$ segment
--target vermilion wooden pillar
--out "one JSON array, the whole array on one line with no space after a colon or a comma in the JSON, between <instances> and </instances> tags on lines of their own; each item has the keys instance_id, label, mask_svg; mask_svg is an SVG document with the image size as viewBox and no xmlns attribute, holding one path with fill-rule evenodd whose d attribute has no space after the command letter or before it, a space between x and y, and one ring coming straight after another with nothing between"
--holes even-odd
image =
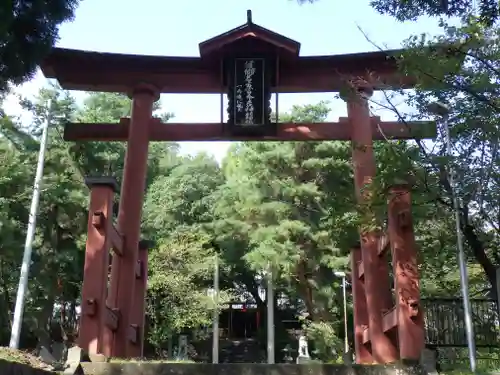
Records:
<instances>
[{"instance_id":1,"label":"vermilion wooden pillar","mask_svg":"<svg viewBox=\"0 0 500 375\"><path fill-rule=\"evenodd\" d=\"M360 279L359 272L359 266L362 261L360 246L357 246L351 249L351 266L353 302L354 328L354 333L355 355L357 364L372 364L374 361L369 349L363 342L363 334L365 329L368 325L368 316L366 299L364 281L364 277Z\"/></svg>"},{"instance_id":2,"label":"vermilion wooden pillar","mask_svg":"<svg viewBox=\"0 0 500 375\"><path fill-rule=\"evenodd\" d=\"M398 352L394 344L384 332L382 312L392 309L392 301L387 260L378 254L380 233L365 230L360 227L360 232L362 260L364 265L365 291L368 310L368 323L372 354L375 361L379 363L389 363L398 360ZM358 202L362 205L370 201L370 186L375 176L376 169L373 145L370 111L368 101L373 92L369 87L357 87L357 91L346 97L348 117L351 130L352 154L352 160L354 167L355 186Z\"/></svg>"},{"instance_id":3,"label":"vermilion wooden pillar","mask_svg":"<svg viewBox=\"0 0 500 375\"><path fill-rule=\"evenodd\" d=\"M398 323L398 335L400 355L401 359L419 361L425 343L423 310L420 301L418 265L411 210L411 197L409 185L398 185L392 187L390 191L388 213L388 228L391 246L396 294L396 311Z\"/></svg>"},{"instance_id":4,"label":"vermilion wooden pillar","mask_svg":"<svg viewBox=\"0 0 500 375\"><path fill-rule=\"evenodd\" d=\"M112 220L113 195L117 190L116 181L110 177L95 177L84 179L90 190L90 200L88 220L88 233L86 245L81 311L81 315L79 328L78 345L88 353L109 355L111 351L113 333L106 325L106 303L108 272L109 251L111 247L111 238L110 233L113 225Z\"/></svg>"},{"instance_id":5,"label":"vermilion wooden pillar","mask_svg":"<svg viewBox=\"0 0 500 375\"><path fill-rule=\"evenodd\" d=\"M147 283L148 269L148 250L151 245L148 241L141 240L139 244L139 254L137 264L135 277L136 279L134 291L134 304L132 308L130 322L131 320L130 335L130 340L133 345L130 348L129 357L136 358L143 358L145 331L145 316Z\"/></svg>"},{"instance_id":6,"label":"vermilion wooden pillar","mask_svg":"<svg viewBox=\"0 0 500 375\"><path fill-rule=\"evenodd\" d=\"M121 197L119 206L118 221L119 230L124 237L124 247L123 256L113 258L110 301L120 312L120 322L114 338L113 351L113 357L124 358L129 357L135 352L134 345L129 339L132 307L135 303L134 298L135 274L138 257L138 249L140 237L140 228L143 198L145 189L149 140L149 126L152 118L153 104L159 97L155 88L148 85L140 85L132 92L132 109L121 191Z\"/></svg>"}]
</instances>

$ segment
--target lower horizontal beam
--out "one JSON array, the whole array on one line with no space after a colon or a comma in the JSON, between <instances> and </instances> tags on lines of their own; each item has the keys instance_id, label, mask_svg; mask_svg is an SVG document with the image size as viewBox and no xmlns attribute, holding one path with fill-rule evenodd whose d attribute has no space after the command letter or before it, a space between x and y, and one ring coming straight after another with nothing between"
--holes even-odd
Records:
<instances>
[{"instance_id":1,"label":"lower horizontal beam","mask_svg":"<svg viewBox=\"0 0 500 375\"><path fill-rule=\"evenodd\" d=\"M316 123L279 123L276 137L235 137L225 133L223 123L162 123L156 119L151 119L149 141L275 141L300 141L351 140L350 124L347 119L341 118L339 122ZM70 123L65 126L64 139L68 141L127 141L130 120L126 118L117 123ZM434 138L436 134L436 125L432 122L413 122L409 123L393 122L383 122L377 117L372 117L372 131L374 140L403 139L417 139Z\"/></svg>"}]
</instances>

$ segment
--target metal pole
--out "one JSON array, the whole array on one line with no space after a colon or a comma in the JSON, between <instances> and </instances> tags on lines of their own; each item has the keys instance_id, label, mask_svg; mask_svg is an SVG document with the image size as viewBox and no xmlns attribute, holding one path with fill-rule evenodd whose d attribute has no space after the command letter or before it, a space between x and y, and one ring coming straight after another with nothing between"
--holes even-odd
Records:
<instances>
[{"instance_id":1,"label":"metal pole","mask_svg":"<svg viewBox=\"0 0 500 375\"><path fill-rule=\"evenodd\" d=\"M219 299L219 259L217 253L215 257L214 276L214 301L213 326L213 340L212 359L212 363L216 364L219 363L219 311L218 307Z\"/></svg>"},{"instance_id":2,"label":"metal pole","mask_svg":"<svg viewBox=\"0 0 500 375\"><path fill-rule=\"evenodd\" d=\"M274 320L274 300L273 279L272 281L273 276L272 271L270 266L268 270L267 291L267 364L275 364L275 353Z\"/></svg>"},{"instance_id":3,"label":"metal pole","mask_svg":"<svg viewBox=\"0 0 500 375\"><path fill-rule=\"evenodd\" d=\"M35 234L40 192L40 183L42 182L44 166L44 161L48 135L48 128L50 124L51 108L52 101L49 100L41 138L33 193L29 216L29 220L25 242L24 251L17 294L10 341L9 347L13 349L18 349L22 324L24 309L25 297L28 286L29 274L29 269L31 261L33 239Z\"/></svg>"},{"instance_id":4,"label":"metal pole","mask_svg":"<svg viewBox=\"0 0 500 375\"><path fill-rule=\"evenodd\" d=\"M343 298L344 318L344 328L345 332L344 337L345 349L345 353L349 352L348 336L348 332L347 311L347 307L346 286L346 276L344 275L342 279L343 287Z\"/></svg>"},{"instance_id":5,"label":"metal pole","mask_svg":"<svg viewBox=\"0 0 500 375\"><path fill-rule=\"evenodd\" d=\"M342 279L343 303L343 309L344 329L345 333L344 334L344 349L345 353L349 353L348 332L347 311L347 295L346 291L347 283L346 278L347 276L345 272L338 271L333 273L337 277L343 278Z\"/></svg>"},{"instance_id":6,"label":"metal pole","mask_svg":"<svg viewBox=\"0 0 500 375\"><path fill-rule=\"evenodd\" d=\"M496 270L496 285L497 295L496 293L497 305L499 319L500 317L500 268L499 266Z\"/></svg>"},{"instance_id":7,"label":"metal pole","mask_svg":"<svg viewBox=\"0 0 500 375\"><path fill-rule=\"evenodd\" d=\"M464 315L466 330L471 371L475 373L477 368L476 359L476 349L473 324L472 323L471 305L470 303L468 283L468 274L465 257L463 238L460 223L460 215L458 198L456 192L454 173L451 162L449 165L449 178L453 203L454 208L457 242L457 258L459 266L460 276L461 292L463 300ZM443 122L447 156L452 157L452 149L449 125L448 120L448 114L443 115Z\"/></svg>"}]
</instances>

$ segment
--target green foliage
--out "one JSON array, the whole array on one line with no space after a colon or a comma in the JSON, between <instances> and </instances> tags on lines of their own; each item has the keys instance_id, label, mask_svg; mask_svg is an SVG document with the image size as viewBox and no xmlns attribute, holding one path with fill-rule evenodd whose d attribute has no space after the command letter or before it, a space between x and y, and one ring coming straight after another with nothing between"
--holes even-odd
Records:
<instances>
[{"instance_id":1,"label":"green foliage","mask_svg":"<svg viewBox=\"0 0 500 375\"><path fill-rule=\"evenodd\" d=\"M332 348L337 345L341 318L340 286L333 275L334 271L346 269L347 263L346 252L354 242L357 235L353 190L349 145L341 142L256 142L236 145L230 151L223 165L226 182L216 193L215 215L218 219L213 228L227 264L232 265L231 275L241 278L248 289L256 288L255 281L271 268L278 295L283 294L289 302L298 301L311 320L306 331L315 342L319 357L328 359ZM280 122L323 122L330 111L326 103L322 102L316 105L294 106L289 114L279 114Z\"/></svg>"},{"instance_id":2,"label":"green foliage","mask_svg":"<svg viewBox=\"0 0 500 375\"><path fill-rule=\"evenodd\" d=\"M475 4L472 0L436 0L432 1L424 0L372 0L368 3L379 13L389 15L402 22L407 21L417 21L419 17L423 16L436 17L457 17L462 19L466 19L476 13L478 19L485 25L489 27L493 26L499 19L500 15L500 8L497 0L479 0L477 9L473 9ZM300 4L307 3L314 3L319 0L297 0Z\"/></svg>"},{"instance_id":3,"label":"green foliage","mask_svg":"<svg viewBox=\"0 0 500 375\"><path fill-rule=\"evenodd\" d=\"M450 110L446 121L439 121L440 131L437 140L430 148L418 143L418 155L412 158L412 168L422 170L416 176L423 192L436 205L435 216L445 213L451 218L451 181L447 172L449 163L453 166L455 186L460 203L461 230L467 245L468 256L471 263L471 277L483 283L478 292L490 289L492 294L496 293L496 266L500 265L500 255L498 251L499 231L499 187L500 159L498 153L500 129L498 120L500 109L498 102L500 71L498 62L500 54L499 31L495 28L489 28L471 19L460 27L443 26L444 35L434 38L412 38L407 41L408 51L403 57L402 68L416 75L420 83L416 91L407 94L407 102L418 111L409 114L397 113L399 117L407 120L418 119L429 115L429 104L437 100L448 104ZM453 233L453 224L433 223L433 230L426 233L428 239L433 238L436 244L444 251L454 252L454 243L446 232ZM421 48L436 43L448 45L453 54L440 54L431 49ZM446 154L444 126L449 126L453 145L451 158ZM459 59L464 63L458 64Z\"/></svg>"},{"instance_id":4,"label":"green foliage","mask_svg":"<svg viewBox=\"0 0 500 375\"><path fill-rule=\"evenodd\" d=\"M54 324L61 324L68 339L72 340L77 319L76 308L79 303L83 266L87 218L88 190L83 181L84 176L91 173L108 174L110 162L122 163L124 148L123 144L85 143L77 146L62 140L63 124L78 119L92 118L95 114L95 108L107 105L105 113L100 113L101 121L116 121L130 111L130 101L126 97L109 94L90 94L83 107L79 109L71 95L57 87L42 89L35 101L21 100L21 104L33 115L33 120L29 126L18 125L16 119L3 116L0 122L0 207L0 249L0 303L5 307L0 314L1 327L0 334L0 345L8 340L10 322L18 279L18 272L25 236L39 146L38 141L42 123L46 120L49 100L51 100L49 138L45 162L44 177L41 187L40 205L30 273L30 286L24 318L23 345L32 346L33 342L49 346L51 335L61 336L60 328L54 331ZM175 152L177 146L165 145L160 149L154 143L151 148L151 161L148 166L150 178L154 179L165 168L171 152ZM120 178L121 169L117 169L116 176Z\"/></svg>"},{"instance_id":5,"label":"green foliage","mask_svg":"<svg viewBox=\"0 0 500 375\"><path fill-rule=\"evenodd\" d=\"M205 155L199 155L194 157L176 157L171 159L169 166L151 185L148 191L144 206L144 230L147 236L158 241L158 246L150 252L150 274L148 292L148 311L150 323L149 339L158 351L168 345L168 341L175 335L187 329L197 330L209 324L214 306L207 293L212 283L215 251L211 244L211 237L204 226L212 220L211 212L214 201L212 194L223 182L221 171L214 159ZM230 300L230 289L223 289L218 302L223 303Z\"/></svg>"},{"instance_id":6,"label":"green foliage","mask_svg":"<svg viewBox=\"0 0 500 375\"><path fill-rule=\"evenodd\" d=\"M76 8L79 2L78 0L25 0L21 1L5 0L0 3L0 92L4 91L9 83L19 84L32 77L37 67L50 51L58 39L58 28L61 23L72 20Z\"/></svg>"},{"instance_id":7,"label":"green foliage","mask_svg":"<svg viewBox=\"0 0 500 375\"><path fill-rule=\"evenodd\" d=\"M204 245L204 234L186 229L174 232L151 252L149 261L151 276L148 281L148 313L150 321L149 341L159 349L164 346L173 335L188 329L197 329L210 323L211 319L211 312L214 306L207 293L207 289L212 279L214 254L212 249L207 249ZM206 289L199 287L204 284ZM222 301L226 300L223 295Z\"/></svg>"}]
</instances>

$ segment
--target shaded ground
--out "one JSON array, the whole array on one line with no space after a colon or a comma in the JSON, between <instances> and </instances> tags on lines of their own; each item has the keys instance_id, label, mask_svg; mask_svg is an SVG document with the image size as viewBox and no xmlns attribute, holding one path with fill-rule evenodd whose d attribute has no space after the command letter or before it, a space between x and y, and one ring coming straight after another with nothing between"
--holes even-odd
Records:
<instances>
[{"instance_id":1,"label":"shaded ground","mask_svg":"<svg viewBox=\"0 0 500 375\"><path fill-rule=\"evenodd\" d=\"M112 358L108 361L111 363L152 363L156 364L167 363L195 363L195 361L187 360L164 360L160 359L156 360L152 359L145 360L141 359L128 359Z\"/></svg>"},{"instance_id":2,"label":"shaded ground","mask_svg":"<svg viewBox=\"0 0 500 375\"><path fill-rule=\"evenodd\" d=\"M7 347L0 347L0 360L4 360L18 363L28 365L34 368L43 369L48 369L51 367L45 363L41 361L39 357L30 353L30 352L11 349Z\"/></svg>"},{"instance_id":3,"label":"shaded ground","mask_svg":"<svg viewBox=\"0 0 500 375\"><path fill-rule=\"evenodd\" d=\"M45 363L37 356L28 351L14 350L7 347L0 347L0 360L3 360L17 363L29 366L36 369L43 370L51 370L51 366ZM117 364L121 363L125 365L128 364L133 364L137 362L147 363L151 365L157 364L176 363L182 363L191 364L194 362L188 361L151 360L145 361L135 360L111 359L110 362ZM468 375L472 373L466 369L460 370L459 369L452 371L447 371L440 374L453 375ZM498 370L488 371L478 371L478 374L483 375L500 375L500 371Z\"/></svg>"}]
</instances>

